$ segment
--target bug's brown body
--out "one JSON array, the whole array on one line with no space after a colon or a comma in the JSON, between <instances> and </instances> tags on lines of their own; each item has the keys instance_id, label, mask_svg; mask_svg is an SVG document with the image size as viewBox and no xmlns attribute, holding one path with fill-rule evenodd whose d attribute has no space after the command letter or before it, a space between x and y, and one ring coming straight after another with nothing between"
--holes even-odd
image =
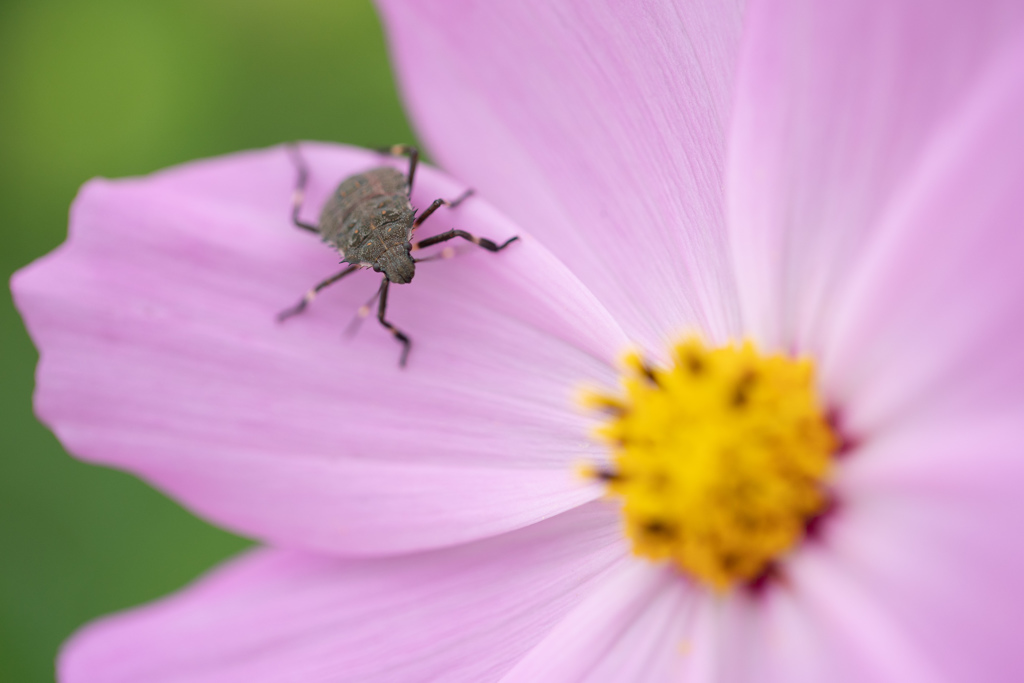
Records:
<instances>
[{"instance_id":1,"label":"bug's brown body","mask_svg":"<svg viewBox=\"0 0 1024 683\"><path fill-rule=\"evenodd\" d=\"M377 320L404 346L398 363L404 367L411 345L409 337L385 319L389 284L405 284L413 279L416 262L437 258L414 259L411 252L459 237L492 252L499 252L518 238L513 236L500 245L462 230L453 229L412 244L411 239L415 229L441 206L456 207L473 193L470 189L454 200L437 199L418 216L409 199L418 158L417 149L404 145L397 145L387 150L393 154L408 154L410 163L407 176L390 167L376 167L343 180L323 207L317 226L304 222L300 217L308 171L296 144L288 149L298 172L292 208L292 221L297 227L319 234L323 241L335 248L349 266L311 288L296 305L280 313L277 318L282 321L303 311L321 290L362 268L370 267L385 274L376 297L379 301ZM369 312L369 303L361 311Z\"/></svg>"},{"instance_id":2,"label":"bug's brown body","mask_svg":"<svg viewBox=\"0 0 1024 683\"><path fill-rule=\"evenodd\" d=\"M409 255L415 212L409 200L409 187L405 174L389 167L380 167L349 177L342 182L326 203L321 213L318 229L322 239L339 251L346 263L365 266L379 266L394 284L404 284L412 280L414 272L414 261Z\"/></svg>"}]
</instances>

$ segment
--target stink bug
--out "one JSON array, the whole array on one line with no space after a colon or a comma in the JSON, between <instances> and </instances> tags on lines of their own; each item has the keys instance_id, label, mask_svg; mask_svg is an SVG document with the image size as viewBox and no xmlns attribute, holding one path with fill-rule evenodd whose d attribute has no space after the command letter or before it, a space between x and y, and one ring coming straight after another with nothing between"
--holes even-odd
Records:
<instances>
[{"instance_id":1,"label":"stink bug","mask_svg":"<svg viewBox=\"0 0 1024 683\"><path fill-rule=\"evenodd\" d=\"M411 252L459 237L493 252L502 250L519 237L514 236L500 245L461 230L454 229L414 243L412 239L415 230L443 204L453 209L473 193L470 189L454 200L436 199L419 217L409 201L418 160L417 148L399 144L382 151L395 155L408 155L409 165L407 176L389 166L377 167L344 179L323 207L317 226L304 222L299 217L303 202L308 170L297 145L290 145L289 151L298 172L291 217L297 227L319 234L323 241L337 250L348 267L317 284L305 294L299 303L277 315L279 322L302 312L320 291L359 269L371 268L384 275L375 299L379 299L377 319L403 346L398 365L404 367L411 347L411 338L385 319L389 284L407 284L413 279L416 263L438 257L414 258ZM372 300L362 311L368 312Z\"/></svg>"}]
</instances>

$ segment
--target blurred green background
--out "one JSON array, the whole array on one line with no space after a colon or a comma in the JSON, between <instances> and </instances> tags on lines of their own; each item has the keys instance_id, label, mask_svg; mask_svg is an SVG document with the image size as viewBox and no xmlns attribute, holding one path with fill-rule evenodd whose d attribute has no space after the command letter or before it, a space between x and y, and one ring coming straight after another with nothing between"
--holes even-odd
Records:
<instances>
[{"instance_id":1,"label":"blurred green background","mask_svg":"<svg viewBox=\"0 0 1024 683\"><path fill-rule=\"evenodd\" d=\"M378 21L370 4L361 0L194 0L137 2L133 0L4 0L0 5L0 248L4 277L58 245L64 239L68 206L80 185L90 177L142 174L187 160L296 139L336 140L370 147L413 139L397 97ZM206 524L129 475L75 462L33 416L30 403L36 354L7 293L0 311L0 402L0 681L53 681L53 660L59 644L78 626L97 616L150 600L176 589L248 543Z\"/></svg>"}]
</instances>

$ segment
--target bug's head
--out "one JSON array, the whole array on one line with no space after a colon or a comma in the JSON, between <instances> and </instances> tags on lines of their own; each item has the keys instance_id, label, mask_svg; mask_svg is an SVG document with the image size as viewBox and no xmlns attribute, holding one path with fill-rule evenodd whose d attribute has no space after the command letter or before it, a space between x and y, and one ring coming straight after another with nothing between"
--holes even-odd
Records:
<instances>
[{"instance_id":1,"label":"bug's head","mask_svg":"<svg viewBox=\"0 0 1024 683\"><path fill-rule=\"evenodd\" d=\"M415 271L415 263L410 253L410 247L409 243L402 245L397 245L386 250L375 265L374 270L379 270L384 272L390 282L397 284L409 283L413 278Z\"/></svg>"}]
</instances>

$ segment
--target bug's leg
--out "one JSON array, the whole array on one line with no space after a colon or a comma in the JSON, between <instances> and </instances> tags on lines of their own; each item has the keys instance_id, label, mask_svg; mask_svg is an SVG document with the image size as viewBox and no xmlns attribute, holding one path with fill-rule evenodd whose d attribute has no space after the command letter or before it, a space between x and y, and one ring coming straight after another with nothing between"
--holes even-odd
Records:
<instances>
[{"instance_id":1,"label":"bug's leg","mask_svg":"<svg viewBox=\"0 0 1024 683\"><path fill-rule=\"evenodd\" d=\"M380 295L380 288L374 294L364 305L359 308L346 328L345 334L350 337L354 336L358 330L363 320L369 315L371 308Z\"/></svg>"},{"instance_id":2,"label":"bug's leg","mask_svg":"<svg viewBox=\"0 0 1024 683\"><path fill-rule=\"evenodd\" d=\"M279 313L277 319L280 323L288 318L301 313L316 296L319 292L327 287L359 269L359 265L351 265L338 273L324 280L308 291L296 305Z\"/></svg>"},{"instance_id":3,"label":"bug's leg","mask_svg":"<svg viewBox=\"0 0 1024 683\"><path fill-rule=\"evenodd\" d=\"M416 218L413 224L413 230L420 225L441 206L446 205L454 209L466 199L474 194L474 189L468 189L461 195L453 200L446 200L442 198L437 199L420 215Z\"/></svg>"},{"instance_id":4,"label":"bug's leg","mask_svg":"<svg viewBox=\"0 0 1024 683\"><path fill-rule=\"evenodd\" d=\"M407 177L407 181L410 197L412 190L414 177L418 162L418 148L409 145L397 144L390 147L381 148L377 151L395 156L408 155L410 163Z\"/></svg>"},{"instance_id":5,"label":"bug's leg","mask_svg":"<svg viewBox=\"0 0 1024 683\"><path fill-rule=\"evenodd\" d=\"M448 246L439 252L427 257L413 259L415 263L419 263L453 258L456 253L453 247Z\"/></svg>"},{"instance_id":6,"label":"bug's leg","mask_svg":"<svg viewBox=\"0 0 1024 683\"><path fill-rule=\"evenodd\" d=\"M429 238L425 239L413 244L410 251L414 251L459 237L467 240L481 247L493 252L497 252L503 249L513 242L517 240L519 236L514 236L509 239L500 245L488 239L475 236L470 233L460 230L453 229Z\"/></svg>"},{"instance_id":7,"label":"bug's leg","mask_svg":"<svg viewBox=\"0 0 1024 683\"><path fill-rule=\"evenodd\" d=\"M308 169L302 156L297 143L292 143L287 146L288 153L296 167L297 173L297 179L296 186L293 193L292 220L297 227L316 233L320 232L317 226L301 221L299 217L300 211L303 203L305 190L308 177Z\"/></svg>"},{"instance_id":8,"label":"bug's leg","mask_svg":"<svg viewBox=\"0 0 1024 683\"><path fill-rule=\"evenodd\" d=\"M411 346L411 341L408 336L394 326L389 322L385 320L385 311L386 309L389 281L386 276L382 282L380 290L380 295L377 318L382 325L389 330L396 339L403 344L403 348L399 362L399 367L405 367Z\"/></svg>"}]
</instances>

